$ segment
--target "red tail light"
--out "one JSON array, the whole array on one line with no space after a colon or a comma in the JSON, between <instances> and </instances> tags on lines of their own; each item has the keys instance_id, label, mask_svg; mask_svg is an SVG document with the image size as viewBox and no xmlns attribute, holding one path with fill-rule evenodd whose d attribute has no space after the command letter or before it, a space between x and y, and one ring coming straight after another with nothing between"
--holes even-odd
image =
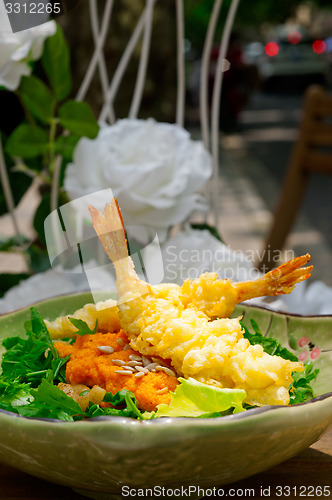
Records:
<instances>
[{"instance_id":1,"label":"red tail light","mask_svg":"<svg viewBox=\"0 0 332 500\"><path fill-rule=\"evenodd\" d=\"M314 52L318 54L322 54L324 53L326 49L326 45L324 41L322 40L317 40L313 42L312 47Z\"/></svg>"},{"instance_id":2,"label":"red tail light","mask_svg":"<svg viewBox=\"0 0 332 500\"><path fill-rule=\"evenodd\" d=\"M279 51L279 47L277 43L273 42L270 42L265 45L265 52L269 57L273 57L277 55Z\"/></svg>"},{"instance_id":3,"label":"red tail light","mask_svg":"<svg viewBox=\"0 0 332 500\"><path fill-rule=\"evenodd\" d=\"M294 45L299 43L300 42L302 38L301 34L297 31L291 31L288 35L288 42Z\"/></svg>"}]
</instances>

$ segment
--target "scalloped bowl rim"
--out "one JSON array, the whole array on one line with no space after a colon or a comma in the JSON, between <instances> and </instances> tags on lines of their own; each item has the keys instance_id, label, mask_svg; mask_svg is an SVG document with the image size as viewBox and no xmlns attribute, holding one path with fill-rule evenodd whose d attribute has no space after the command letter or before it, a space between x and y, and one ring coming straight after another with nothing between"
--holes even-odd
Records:
<instances>
[{"instance_id":1,"label":"scalloped bowl rim","mask_svg":"<svg viewBox=\"0 0 332 500\"><path fill-rule=\"evenodd\" d=\"M13 418L18 418L27 421L41 421L56 425L79 426L85 423L93 424L95 422L101 422L118 424L120 423L127 426L140 425L148 426L153 425L169 425L194 424L195 427L200 426L213 425L225 423L230 423L235 420L253 418L258 414L277 411L287 411L316 403L332 397L332 391L317 396L314 398L305 402L292 405L268 405L252 409L242 412L225 416L210 418L170 417L147 420L140 420L127 417L105 416L93 417L85 420L72 422L64 421L56 419L33 417L28 417L10 412L6 410L0 409L0 415L3 414ZM55 299L60 299L66 297L78 297L92 292L88 290L67 294L61 294L41 300L30 305L24 306L4 313L0 313L0 318L24 311ZM303 318L332 318L332 314L316 315L304 315L280 311L276 311L267 307L242 303L245 307L262 310L282 316L289 316ZM98 290L98 293L105 293L105 290ZM113 291L107 290L106 293L113 293Z\"/></svg>"}]
</instances>

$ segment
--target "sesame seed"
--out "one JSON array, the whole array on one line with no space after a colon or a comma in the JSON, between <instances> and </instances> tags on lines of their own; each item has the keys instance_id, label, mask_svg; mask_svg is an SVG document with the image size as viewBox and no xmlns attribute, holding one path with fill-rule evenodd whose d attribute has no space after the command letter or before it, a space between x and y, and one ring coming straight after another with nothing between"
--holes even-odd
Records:
<instances>
[{"instance_id":1,"label":"sesame seed","mask_svg":"<svg viewBox=\"0 0 332 500\"><path fill-rule=\"evenodd\" d=\"M135 371L136 373L136 369L135 368L131 366L126 365L123 367L125 370L129 370L134 373Z\"/></svg>"},{"instance_id":2,"label":"sesame seed","mask_svg":"<svg viewBox=\"0 0 332 500\"><path fill-rule=\"evenodd\" d=\"M136 370L139 372L146 373L150 373L148 372L150 371L145 368L140 366L136 366Z\"/></svg>"},{"instance_id":3,"label":"sesame seed","mask_svg":"<svg viewBox=\"0 0 332 500\"><path fill-rule=\"evenodd\" d=\"M142 360L141 356L134 354L130 355L129 354L129 359L133 361L142 361Z\"/></svg>"},{"instance_id":4,"label":"sesame seed","mask_svg":"<svg viewBox=\"0 0 332 500\"><path fill-rule=\"evenodd\" d=\"M150 371L155 370L155 368L160 364L156 363L150 363L144 367L146 368Z\"/></svg>"},{"instance_id":5,"label":"sesame seed","mask_svg":"<svg viewBox=\"0 0 332 500\"><path fill-rule=\"evenodd\" d=\"M155 368L157 372L158 371L163 371L167 374L171 376L176 376L174 371L164 366L160 366L160 365Z\"/></svg>"},{"instance_id":6,"label":"sesame seed","mask_svg":"<svg viewBox=\"0 0 332 500\"><path fill-rule=\"evenodd\" d=\"M115 341L119 344L117 345L124 346L124 342L122 338L120 338Z\"/></svg>"},{"instance_id":7,"label":"sesame seed","mask_svg":"<svg viewBox=\"0 0 332 500\"><path fill-rule=\"evenodd\" d=\"M123 375L131 375L132 373L132 371L128 370L115 370L115 374L116 373Z\"/></svg>"},{"instance_id":8,"label":"sesame seed","mask_svg":"<svg viewBox=\"0 0 332 500\"><path fill-rule=\"evenodd\" d=\"M142 364L142 362L138 361L128 361L126 364L126 366L132 366L130 367L141 366Z\"/></svg>"},{"instance_id":9,"label":"sesame seed","mask_svg":"<svg viewBox=\"0 0 332 500\"><path fill-rule=\"evenodd\" d=\"M143 365L144 367L151 363L151 360L146 357L143 355L142 358Z\"/></svg>"},{"instance_id":10,"label":"sesame seed","mask_svg":"<svg viewBox=\"0 0 332 500\"><path fill-rule=\"evenodd\" d=\"M120 366L124 366L126 364L125 361L118 359L112 359L112 361L115 365Z\"/></svg>"},{"instance_id":11,"label":"sesame seed","mask_svg":"<svg viewBox=\"0 0 332 500\"><path fill-rule=\"evenodd\" d=\"M144 376L145 374L142 372L138 372L133 376L136 378L140 378Z\"/></svg>"},{"instance_id":12,"label":"sesame seed","mask_svg":"<svg viewBox=\"0 0 332 500\"><path fill-rule=\"evenodd\" d=\"M157 391L157 394L160 395L164 394L168 392L168 388L166 387L163 388Z\"/></svg>"},{"instance_id":13,"label":"sesame seed","mask_svg":"<svg viewBox=\"0 0 332 500\"><path fill-rule=\"evenodd\" d=\"M165 367L162 368L164 368L164 372L169 375L172 376L174 376L175 378L176 375L174 371L169 368Z\"/></svg>"},{"instance_id":14,"label":"sesame seed","mask_svg":"<svg viewBox=\"0 0 332 500\"><path fill-rule=\"evenodd\" d=\"M98 349L102 352L106 354L112 354L114 352L114 348L110 346L98 346Z\"/></svg>"},{"instance_id":15,"label":"sesame seed","mask_svg":"<svg viewBox=\"0 0 332 500\"><path fill-rule=\"evenodd\" d=\"M132 349L131 348L129 344L126 344L123 349L125 351Z\"/></svg>"}]
</instances>

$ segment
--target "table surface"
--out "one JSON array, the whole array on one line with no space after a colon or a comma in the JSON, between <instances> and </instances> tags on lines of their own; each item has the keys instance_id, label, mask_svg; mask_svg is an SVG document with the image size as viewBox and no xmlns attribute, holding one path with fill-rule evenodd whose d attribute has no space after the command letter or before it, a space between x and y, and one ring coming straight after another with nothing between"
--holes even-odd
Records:
<instances>
[{"instance_id":1,"label":"table surface","mask_svg":"<svg viewBox=\"0 0 332 500\"><path fill-rule=\"evenodd\" d=\"M307 498L332 498L332 427L319 441L293 458L282 463L265 472L223 487L225 497L241 498L239 497L262 498L267 497L271 499L308 497ZM0 500L81 500L85 498L68 488L51 484L4 465L0 465ZM238 494L233 494L236 489ZM322 486L322 494L319 492Z\"/></svg>"}]
</instances>

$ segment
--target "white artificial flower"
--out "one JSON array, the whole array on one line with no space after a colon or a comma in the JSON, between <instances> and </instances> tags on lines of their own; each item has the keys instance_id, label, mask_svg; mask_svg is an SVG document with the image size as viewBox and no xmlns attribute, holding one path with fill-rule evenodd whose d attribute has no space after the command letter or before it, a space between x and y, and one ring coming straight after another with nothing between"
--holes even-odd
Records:
<instances>
[{"instance_id":1,"label":"white artificial flower","mask_svg":"<svg viewBox=\"0 0 332 500\"><path fill-rule=\"evenodd\" d=\"M184 230L179 232L176 236L167 241L162 248L162 253L164 269L164 281L182 284L185 279L193 279L198 278L203 272L215 272L223 279L230 279L233 281L243 281L255 279L260 276L257 270L254 268L250 258L240 251L234 251L216 238L207 230L198 230L187 226Z\"/></svg>"},{"instance_id":2,"label":"white artificial flower","mask_svg":"<svg viewBox=\"0 0 332 500\"><path fill-rule=\"evenodd\" d=\"M160 241L164 241L170 227L185 220L193 211L207 209L205 201L198 191L210 177L212 172L212 158L200 141L193 141L187 131L178 125L158 122L154 120L123 119L112 125L103 125L96 139L92 140L83 137L75 148L73 162L67 166L64 184L65 189L71 200L106 189L111 188L120 205L128 233L145 245L153 236L153 231L157 231ZM111 200L100 200L100 204L108 202Z\"/></svg>"},{"instance_id":3,"label":"white artificial flower","mask_svg":"<svg viewBox=\"0 0 332 500\"><path fill-rule=\"evenodd\" d=\"M22 76L29 76L31 72L30 62L39 59L42 54L44 42L46 38L52 35L56 32L56 24L53 20L39 26L16 33L0 33L0 84L7 89L12 91L17 89L20 83Z\"/></svg>"}]
</instances>

